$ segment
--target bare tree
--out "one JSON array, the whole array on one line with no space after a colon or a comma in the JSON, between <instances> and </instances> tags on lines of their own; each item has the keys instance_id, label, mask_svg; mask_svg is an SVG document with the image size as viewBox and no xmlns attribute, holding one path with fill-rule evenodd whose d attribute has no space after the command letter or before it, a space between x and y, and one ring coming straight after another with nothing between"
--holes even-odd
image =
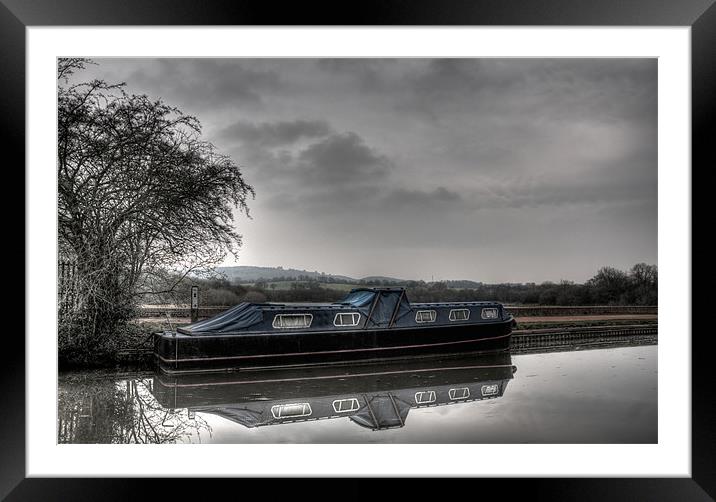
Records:
<instances>
[{"instance_id":1,"label":"bare tree","mask_svg":"<svg viewBox=\"0 0 716 502\"><path fill-rule=\"evenodd\" d=\"M588 280L586 284L593 289L596 302L600 304L611 305L626 304L625 297L629 287L629 278L627 273L616 268L607 266L599 269L595 276Z\"/></svg>"},{"instance_id":2,"label":"bare tree","mask_svg":"<svg viewBox=\"0 0 716 502\"><path fill-rule=\"evenodd\" d=\"M141 295L163 290L171 290L179 279L193 270L209 267L219 262L229 253L235 254L241 244L241 236L234 230L233 211L237 209L248 215L247 199L254 196L253 188L245 182L239 168L231 158L218 152L212 144L202 139L200 121L161 101L126 93L123 84L109 84L101 80L70 84L73 74L92 62L84 59L60 59L58 66L58 226L60 254L76 262L78 298L74 308L62 321L68 335L88 349L114 333L118 324L126 322Z\"/></svg>"},{"instance_id":3,"label":"bare tree","mask_svg":"<svg viewBox=\"0 0 716 502\"><path fill-rule=\"evenodd\" d=\"M631 284L632 282L633 297L631 301L636 304L645 305L656 305L658 302L658 269L656 265L651 265L644 263L638 263L633 266L629 273Z\"/></svg>"},{"instance_id":4,"label":"bare tree","mask_svg":"<svg viewBox=\"0 0 716 502\"><path fill-rule=\"evenodd\" d=\"M207 422L199 415L190 418L186 410L165 408L154 397L150 389L153 384L152 378L139 376L117 379L104 377L69 374L60 379L58 389L57 443L124 443L163 444L202 440L202 433L208 433L210 438L213 431Z\"/></svg>"}]
</instances>

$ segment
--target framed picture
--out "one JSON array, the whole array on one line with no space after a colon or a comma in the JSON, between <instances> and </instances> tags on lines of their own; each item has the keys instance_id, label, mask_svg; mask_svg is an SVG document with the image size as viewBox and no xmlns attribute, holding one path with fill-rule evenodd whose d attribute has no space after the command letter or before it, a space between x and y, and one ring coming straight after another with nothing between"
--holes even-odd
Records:
<instances>
[{"instance_id":1,"label":"framed picture","mask_svg":"<svg viewBox=\"0 0 716 502\"><path fill-rule=\"evenodd\" d=\"M712 94L716 81L712 68L716 27L716 10L711 1L688 1L675 9L656 3L540 1L538 9L526 2L491 3L487 2L370 2L346 18L326 3L281 7L244 3L157 2L148 7L140 2L27 2L3 0L0 9L4 101L7 147L27 164L27 312L26 341L13 341L5 352L6 410L2 439L2 496L10 499L127 498L137 489L133 481L62 479L66 477L404 476L557 478L521 481L527 490L539 489L548 498L599 500L629 498L706 500L716 494L713 401L706 332L692 329L692 312L705 311L705 297L692 293L689 264L698 221L704 219L703 199L692 198L692 187L707 186L704 173L713 162L708 131L714 119ZM507 60L555 58L567 63L575 59L651 60L658 69L658 254L663 275L660 296L662 337L658 349L658 444L597 444L347 445L337 440L308 445L58 445L56 319L45 311L56 313L56 289L41 286L56 275L56 183L51 166L56 163L56 150L46 140L57 135L57 59L88 56L108 68L125 66L141 74L134 62L142 58L193 59L226 58L272 62L273 78L252 67L249 77L270 88L278 80L299 86L309 82L311 70L300 61L379 60L377 74L395 72L403 78L402 61L464 59ZM357 136L338 132L335 124L308 120L294 124L315 143L286 162L298 162L321 147L324 154L332 138L371 158L372 168L364 174L378 176L388 159ZM196 88L213 77L209 70L195 74L172 73L177 82ZM236 121L234 134L251 137L261 117L252 123ZM448 96L426 92L401 105L407 107ZM305 406L271 409L275 419L285 413L310 414ZM336 79L354 79L364 93L375 73L360 83L350 70ZM333 401L335 412L355 411L352 400ZM449 321L468 321L470 310L451 311ZM467 399L469 388L450 389L450 400ZM445 201L456 195L441 185L434 196ZM426 309L415 322L434 322L435 314ZM222 99L222 86L207 86L215 99ZM655 85L649 78L630 80L629 85ZM187 486L179 481L170 491L179 495ZM609 144L617 151L619 138L611 131ZM560 93L559 87L548 83L543 93ZM278 316L272 327L296 321ZM347 323L358 324L361 315L347 314ZM426 391L415 402L429 401L435 397ZM196 291L192 291L192 309L199 309ZM268 149L255 155L276 155L282 152ZM378 113L367 100L364 113ZM585 116L598 113L596 109L579 109ZM330 172L319 172L316 179L326 180ZM396 193L416 195L403 186ZM604 188L615 192L622 181ZM498 488L499 480L484 480ZM339 94L325 100L345 99ZM205 102L206 110L218 104Z\"/></svg>"}]
</instances>

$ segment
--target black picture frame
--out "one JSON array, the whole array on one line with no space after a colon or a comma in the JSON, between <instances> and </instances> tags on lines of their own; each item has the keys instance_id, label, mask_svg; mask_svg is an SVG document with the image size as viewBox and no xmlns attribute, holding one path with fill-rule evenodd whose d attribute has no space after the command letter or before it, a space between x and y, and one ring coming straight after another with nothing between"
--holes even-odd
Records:
<instances>
[{"instance_id":1,"label":"black picture frame","mask_svg":"<svg viewBox=\"0 0 716 502\"><path fill-rule=\"evenodd\" d=\"M707 175L715 164L712 134L716 113L713 100L716 93L716 7L713 0L599 0L364 0L353 5L322 1L280 3L239 0L194 1L186 0L0 0L0 123L5 157L25 163L25 28L29 26L178 25L418 25L684 26L691 27L692 115L692 270L698 270L697 242L706 238L697 229L711 229L704 197L697 197L697 190L706 190L713 176ZM692 478L599 479L479 479L480 493L489 488L525 489L532 496L552 500L713 500L716 494L716 399L711 372L708 329L692 332ZM147 479L42 479L25 477L25 341L12 332L5 337L2 364L3 411L0 429L0 497L9 500L101 500L134 498L147 491ZM193 480L161 480L162 497L185 496L195 491L208 497L207 485ZM698 296L695 278L692 282L692 313L707 312L707 295ZM356 496L372 491L359 480L347 480L340 489ZM421 493L420 483L401 483L402 497ZM262 483L239 481L248 493L258 489ZM217 495L228 480L212 482L211 488ZM690 333L667 333L662 336L686 336ZM299 488L303 482L295 479L292 486Z\"/></svg>"}]
</instances>

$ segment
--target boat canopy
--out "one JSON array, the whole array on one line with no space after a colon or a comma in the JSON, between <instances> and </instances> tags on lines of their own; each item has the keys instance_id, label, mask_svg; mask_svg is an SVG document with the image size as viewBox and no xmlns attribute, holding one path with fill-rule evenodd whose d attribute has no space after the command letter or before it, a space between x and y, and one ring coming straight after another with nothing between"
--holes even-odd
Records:
<instances>
[{"instance_id":1,"label":"boat canopy","mask_svg":"<svg viewBox=\"0 0 716 502\"><path fill-rule=\"evenodd\" d=\"M356 307L363 314L369 318L369 326L387 326L396 321L411 311L411 306L406 294L405 288L359 288L353 290L339 303Z\"/></svg>"},{"instance_id":2,"label":"boat canopy","mask_svg":"<svg viewBox=\"0 0 716 502\"><path fill-rule=\"evenodd\" d=\"M390 394L378 394L366 399L365 403L355 414L350 417L350 420L364 427L375 430L399 427L404 426L409 411L411 407L410 404Z\"/></svg>"},{"instance_id":3,"label":"boat canopy","mask_svg":"<svg viewBox=\"0 0 716 502\"><path fill-rule=\"evenodd\" d=\"M177 329L177 332L189 335L214 334L231 333L249 327L262 321L263 317L261 306L256 304L243 302L216 316Z\"/></svg>"},{"instance_id":4,"label":"boat canopy","mask_svg":"<svg viewBox=\"0 0 716 502\"><path fill-rule=\"evenodd\" d=\"M367 327L385 327L390 326L412 310L404 288L361 288L352 290L343 300L333 305L346 305L355 308L368 319ZM260 323L264 320L263 313L268 304L256 304L243 302L222 313L210 318L177 329L178 333L189 335L210 335L234 333ZM309 312L313 306L307 305L306 308Z\"/></svg>"},{"instance_id":5,"label":"boat canopy","mask_svg":"<svg viewBox=\"0 0 716 502\"><path fill-rule=\"evenodd\" d=\"M343 304L347 304L351 305L355 307L361 307L370 306L374 300L375 294L374 290L360 289L354 289L341 301L337 303Z\"/></svg>"}]
</instances>

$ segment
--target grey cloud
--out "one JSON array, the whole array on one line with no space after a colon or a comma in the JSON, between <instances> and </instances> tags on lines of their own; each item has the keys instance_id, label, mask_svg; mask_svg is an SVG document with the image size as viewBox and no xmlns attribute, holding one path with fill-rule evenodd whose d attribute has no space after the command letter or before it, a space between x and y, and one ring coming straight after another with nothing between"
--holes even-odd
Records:
<instances>
[{"instance_id":1,"label":"grey cloud","mask_svg":"<svg viewBox=\"0 0 716 502\"><path fill-rule=\"evenodd\" d=\"M590 115L592 119L608 121L621 120L650 120L655 117L657 59L487 59L465 58L443 59L359 59L321 59L315 64L332 80L341 79L343 88L348 88L402 114L411 113L444 124L465 113L478 113L499 119L514 116L530 122L562 121Z\"/></svg>"},{"instance_id":2,"label":"grey cloud","mask_svg":"<svg viewBox=\"0 0 716 502\"><path fill-rule=\"evenodd\" d=\"M586 182L582 180L576 180L572 182L561 180L562 181L517 184L513 186L494 188L490 191L475 194L473 207L482 209L552 207L556 210L568 205L591 206L641 202L652 198L656 191L656 185L639 183L622 184L617 180L611 182L606 180Z\"/></svg>"},{"instance_id":3,"label":"grey cloud","mask_svg":"<svg viewBox=\"0 0 716 502\"><path fill-rule=\"evenodd\" d=\"M352 75L370 73L376 75L380 74L380 69L394 60L388 59L351 58L350 58L324 58L316 60L316 66L320 69L330 72L337 73L346 73Z\"/></svg>"},{"instance_id":4,"label":"grey cloud","mask_svg":"<svg viewBox=\"0 0 716 502\"><path fill-rule=\"evenodd\" d=\"M518 115L529 121L560 120L591 115L592 119L612 120L616 118L640 117L645 113L655 113L657 60L641 59L605 60L583 59L441 59L431 61L405 77L405 95L397 101L396 107L401 110L418 112L437 120L444 114L458 113L462 111Z\"/></svg>"},{"instance_id":5,"label":"grey cloud","mask_svg":"<svg viewBox=\"0 0 716 502\"><path fill-rule=\"evenodd\" d=\"M319 121L274 123L264 127L246 126L232 126L221 134L225 136L237 133L243 135L244 141L232 150L234 157L242 159L254 178L271 185L270 190L279 192L289 187L292 193L300 193L309 196L314 193L335 192L336 185L345 184L367 186L389 175L395 163L386 155L366 143L364 139L354 132L324 134L332 129L328 123ZM296 143L300 139L306 139L311 133L319 137L313 138L306 143ZM256 138L252 142L247 138Z\"/></svg>"},{"instance_id":6,"label":"grey cloud","mask_svg":"<svg viewBox=\"0 0 716 502\"><path fill-rule=\"evenodd\" d=\"M397 189L390 192L383 198L381 206L386 209L433 210L437 208L444 208L447 206L460 207L464 201L462 196L457 192L441 186L427 191L419 190Z\"/></svg>"},{"instance_id":7,"label":"grey cloud","mask_svg":"<svg viewBox=\"0 0 716 502\"><path fill-rule=\"evenodd\" d=\"M341 171L334 177L326 177L318 184L313 183L318 172L325 176L325 171L316 170L315 165L292 168L286 181L291 189L290 194L282 194L273 200L277 202L276 207L286 207L284 203L288 196L295 200L292 210L312 214L318 211L324 211L336 216L349 212L371 212L389 214L393 211L410 211L417 216L428 213L449 214L457 212L466 213L489 210L551 207L557 210L566 206L601 206L642 203L655 200L657 187L653 172L653 163L635 157L626 157L617 162L597 163L586 168L575 169L572 176L556 173L533 174L517 176L481 176L458 188L450 188L440 185L435 188L393 188L401 182L377 178L360 169L347 172ZM359 191L352 182L351 176L363 178ZM322 165L322 169L330 170L336 163L329 162ZM412 182L420 182L419 178L411 178ZM312 176L306 177L308 171Z\"/></svg>"},{"instance_id":8,"label":"grey cloud","mask_svg":"<svg viewBox=\"0 0 716 502\"><path fill-rule=\"evenodd\" d=\"M270 67L258 67L246 61L231 59L160 59L143 61L126 80L133 86L145 89L157 89L163 98L188 107L193 111L235 105L256 107L263 104L263 96L268 92L275 92L281 88L281 79L278 73Z\"/></svg>"},{"instance_id":9,"label":"grey cloud","mask_svg":"<svg viewBox=\"0 0 716 502\"><path fill-rule=\"evenodd\" d=\"M347 181L367 181L373 178L385 176L393 165L388 157L367 145L359 135L353 132L339 134L334 134L318 142L312 144L299 153L298 160L302 170L314 178L324 182Z\"/></svg>"},{"instance_id":10,"label":"grey cloud","mask_svg":"<svg viewBox=\"0 0 716 502\"><path fill-rule=\"evenodd\" d=\"M291 121L264 122L262 123L238 122L218 132L218 137L230 141L234 140L252 144L273 147L291 144L301 139L322 137L328 135L332 130L327 121L323 120L295 120Z\"/></svg>"},{"instance_id":11,"label":"grey cloud","mask_svg":"<svg viewBox=\"0 0 716 502\"><path fill-rule=\"evenodd\" d=\"M257 191L250 224L237 220L238 230L245 236L242 260L244 264L289 265L351 275L379 273L420 278L420 270L430 269L437 275L464 269L465 263L492 263L489 273L477 266L473 278L483 280L586 279L598 266L657 261L657 64L655 59L337 59L103 60L87 70L89 77L128 82L128 91L147 93L198 117L205 126L205 136L233 157ZM283 249L275 235L290 234L295 245Z\"/></svg>"},{"instance_id":12,"label":"grey cloud","mask_svg":"<svg viewBox=\"0 0 716 502\"><path fill-rule=\"evenodd\" d=\"M391 63L399 60L387 59L345 58L336 59L329 58L318 60L317 65L319 69L331 74L344 78L348 84L356 85L361 91L372 93L385 90L391 83L386 74L386 70Z\"/></svg>"}]
</instances>

